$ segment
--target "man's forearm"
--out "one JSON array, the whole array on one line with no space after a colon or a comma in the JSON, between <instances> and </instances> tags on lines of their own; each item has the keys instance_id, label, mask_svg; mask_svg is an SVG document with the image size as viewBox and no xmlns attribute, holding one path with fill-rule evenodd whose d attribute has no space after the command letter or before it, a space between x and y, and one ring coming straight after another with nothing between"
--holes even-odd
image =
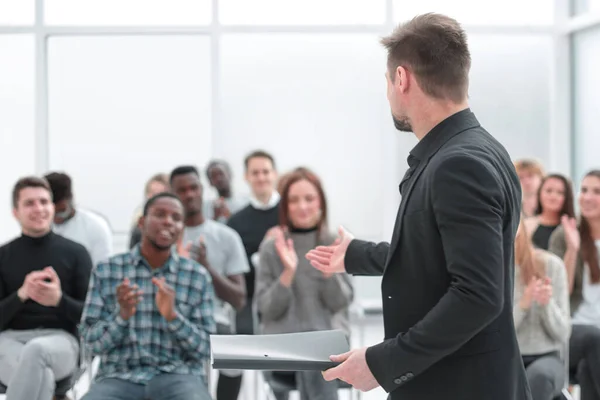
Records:
<instances>
[{"instance_id":1,"label":"man's forearm","mask_svg":"<svg viewBox=\"0 0 600 400\"><path fill-rule=\"evenodd\" d=\"M354 275L379 276L383 274L390 246L387 242L374 243L355 239L350 243L345 255L344 262L347 273Z\"/></svg>"},{"instance_id":2,"label":"man's forearm","mask_svg":"<svg viewBox=\"0 0 600 400\"><path fill-rule=\"evenodd\" d=\"M226 277L218 273L207 263L203 264L211 276L214 289L217 297L230 304L238 311L242 309L245 305L247 296L246 295L246 290L245 285L240 285L232 281Z\"/></svg>"},{"instance_id":3,"label":"man's forearm","mask_svg":"<svg viewBox=\"0 0 600 400\"><path fill-rule=\"evenodd\" d=\"M6 326L15 315L20 311L23 306L24 302L20 298L16 292L6 297L0 301L0 331L4 330Z\"/></svg>"},{"instance_id":4,"label":"man's forearm","mask_svg":"<svg viewBox=\"0 0 600 400\"><path fill-rule=\"evenodd\" d=\"M89 345L93 353L97 355L102 355L119 344L120 344L125 336L129 322L121 317L119 310L118 310L113 313L109 319L104 321L100 320L93 321L87 320L83 324L83 334L85 342Z\"/></svg>"}]
</instances>

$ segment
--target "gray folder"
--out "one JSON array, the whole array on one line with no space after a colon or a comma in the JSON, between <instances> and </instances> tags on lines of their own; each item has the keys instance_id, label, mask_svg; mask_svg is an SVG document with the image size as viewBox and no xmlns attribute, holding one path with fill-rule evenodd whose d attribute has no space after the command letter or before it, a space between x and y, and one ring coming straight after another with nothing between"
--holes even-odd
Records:
<instances>
[{"instance_id":1,"label":"gray folder","mask_svg":"<svg viewBox=\"0 0 600 400\"><path fill-rule=\"evenodd\" d=\"M339 364L333 362L328 358L332 355L342 354L350 350L348 339L342 330L331 330L329 331L322 331L282 334L256 335L211 335L211 351L212 365L214 369L260 370L275 371L291 371L314 370L324 371Z\"/></svg>"}]
</instances>

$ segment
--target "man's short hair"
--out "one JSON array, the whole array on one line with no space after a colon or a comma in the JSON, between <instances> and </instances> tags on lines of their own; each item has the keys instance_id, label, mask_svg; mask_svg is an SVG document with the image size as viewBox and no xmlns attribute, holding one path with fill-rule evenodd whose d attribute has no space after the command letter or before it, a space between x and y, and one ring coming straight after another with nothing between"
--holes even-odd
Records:
<instances>
[{"instance_id":1,"label":"man's short hair","mask_svg":"<svg viewBox=\"0 0 600 400\"><path fill-rule=\"evenodd\" d=\"M514 166L518 175L525 172L530 172L541 177L545 177L545 173L543 165L539 161L532 159L521 159L514 161Z\"/></svg>"},{"instance_id":2,"label":"man's short hair","mask_svg":"<svg viewBox=\"0 0 600 400\"><path fill-rule=\"evenodd\" d=\"M172 170L169 180L169 181L171 185L175 177L192 173L200 177L200 175L198 169L194 166L190 165L182 165L184 166L179 166Z\"/></svg>"},{"instance_id":3,"label":"man's short hair","mask_svg":"<svg viewBox=\"0 0 600 400\"><path fill-rule=\"evenodd\" d=\"M67 174L63 173L55 172L45 174L45 178L49 184L50 188L52 192L54 204L67 199L73 199L72 186L72 180Z\"/></svg>"},{"instance_id":4,"label":"man's short hair","mask_svg":"<svg viewBox=\"0 0 600 400\"><path fill-rule=\"evenodd\" d=\"M153 196L146 201L144 205L143 212L143 216L147 216L150 208L156 201L162 198L171 198L175 200L179 203L182 204L180 199L174 194L169 192L162 192Z\"/></svg>"},{"instance_id":5,"label":"man's short hair","mask_svg":"<svg viewBox=\"0 0 600 400\"><path fill-rule=\"evenodd\" d=\"M232 177L231 169L229 165L226 161L222 160L211 160L207 166L205 171L207 179L210 181L210 170L215 167L222 167L223 169L230 178Z\"/></svg>"},{"instance_id":6,"label":"man's short hair","mask_svg":"<svg viewBox=\"0 0 600 400\"><path fill-rule=\"evenodd\" d=\"M469 75L471 64L471 58L467 42L467 37L465 32L457 21L444 15L433 13L427 13L416 17L409 21L399 25L389 36L382 38L381 43L388 51L387 65L391 80L394 81L397 67L402 66L413 73L421 89L428 95L437 99L449 100L458 103L466 100L468 95Z\"/></svg>"},{"instance_id":7,"label":"man's short hair","mask_svg":"<svg viewBox=\"0 0 600 400\"><path fill-rule=\"evenodd\" d=\"M17 208L20 197L20 193L23 189L30 188L45 188L52 197L52 192L48 183L46 179L35 176L27 176L19 179L15 184L12 193L12 198L13 208Z\"/></svg>"},{"instance_id":8,"label":"man's short hair","mask_svg":"<svg viewBox=\"0 0 600 400\"><path fill-rule=\"evenodd\" d=\"M269 159L274 169L276 169L276 164L273 156L269 153L263 150L255 150L246 156L244 162L245 168L247 171L249 164L250 160L254 158L264 158Z\"/></svg>"}]
</instances>

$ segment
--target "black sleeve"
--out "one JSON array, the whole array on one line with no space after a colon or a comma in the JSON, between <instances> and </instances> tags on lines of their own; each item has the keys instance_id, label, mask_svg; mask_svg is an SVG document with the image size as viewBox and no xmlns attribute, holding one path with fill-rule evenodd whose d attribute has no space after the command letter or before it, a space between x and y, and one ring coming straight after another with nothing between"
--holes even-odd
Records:
<instances>
[{"instance_id":1,"label":"black sleeve","mask_svg":"<svg viewBox=\"0 0 600 400\"><path fill-rule=\"evenodd\" d=\"M58 307L66 316L69 321L79 324L81 317L89 285L90 277L93 266L91 258L86 249L82 246L78 246L74 248L76 252L75 262L73 268L75 277L69 294L65 292L63 286L63 294Z\"/></svg>"},{"instance_id":2,"label":"black sleeve","mask_svg":"<svg viewBox=\"0 0 600 400\"><path fill-rule=\"evenodd\" d=\"M132 230L130 238L129 247L131 249L136 246L140 241L141 243L141 230L138 228L140 227L136 227Z\"/></svg>"},{"instance_id":3,"label":"black sleeve","mask_svg":"<svg viewBox=\"0 0 600 400\"><path fill-rule=\"evenodd\" d=\"M5 286L0 274L0 331L4 330L6 326L21 309L24 303L18 298L17 292L9 293ZM4 248L0 248L0 271L4 270L5 266L1 265L4 261L3 252Z\"/></svg>"},{"instance_id":4,"label":"black sleeve","mask_svg":"<svg viewBox=\"0 0 600 400\"><path fill-rule=\"evenodd\" d=\"M376 276L382 276L385 264L389 250L389 243L383 242L377 244L370 242L354 239L349 245L344 258L344 262L346 270L349 274L355 275Z\"/></svg>"},{"instance_id":5,"label":"black sleeve","mask_svg":"<svg viewBox=\"0 0 600 400\"><path fill-rule=\"evenodd\" d=\"M441 237L447 270L451 279L448 291L423 319L406 332L368 349L366 355L369 367L379 383L387 392L391 392L404 383L417 376L444 357L454 353L480 331L497 318L503 309L504 278L504 246L513 246L503 242L504 195L499 178L490 165L467 154L448 157L433 171L432 194L433 211Z\"/></svg>"}]
</instances>

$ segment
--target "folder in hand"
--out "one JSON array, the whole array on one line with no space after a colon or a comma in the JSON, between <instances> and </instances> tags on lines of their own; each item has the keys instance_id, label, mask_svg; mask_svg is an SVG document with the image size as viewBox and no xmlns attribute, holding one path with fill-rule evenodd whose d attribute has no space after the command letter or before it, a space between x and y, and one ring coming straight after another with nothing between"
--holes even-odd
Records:
<instances>
[{"instance_id":1,"label":"folder in hand","mask_svg":"<svg viewBox=\"0 0 600 400\"><path fill-rule=\"evenodd\" d=\"M212 365L214 369L258 370L278 371L326 370L339 364L330 360L329 356L346 353L350 350L348 339L342 330L331 330L329 331L322 331L281 334L255 335L211 335L211 351Z\"/></svg>"}]
</instances>

